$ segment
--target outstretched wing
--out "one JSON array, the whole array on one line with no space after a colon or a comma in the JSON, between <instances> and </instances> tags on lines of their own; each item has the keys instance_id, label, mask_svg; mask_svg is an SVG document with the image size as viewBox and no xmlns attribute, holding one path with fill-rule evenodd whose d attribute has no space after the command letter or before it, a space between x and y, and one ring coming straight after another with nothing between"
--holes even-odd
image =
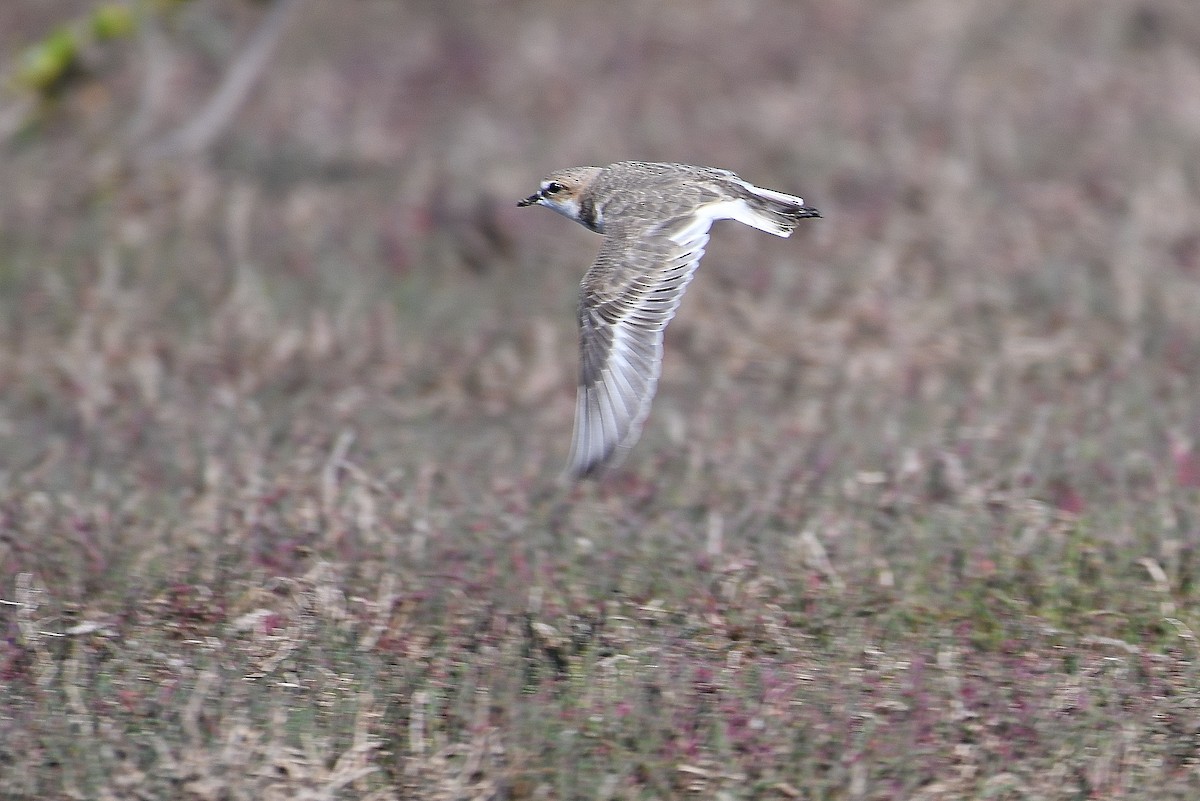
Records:
<instances>
[{"instance_id":1,"label":"outstretched wing","mask_svg":"<svg viewBox=\"0 0 1200 801\"><path fill-rule=\"evenodd\" d=\"M714 216L703 209L639 229L610 226L596 261L582 280L579 313L581 352L579 386L569 470L576 477L592 476L619 459L636 441L649 411L660 374L664 331L677 309L704 251Z\"/></svg>"}]
</instances>

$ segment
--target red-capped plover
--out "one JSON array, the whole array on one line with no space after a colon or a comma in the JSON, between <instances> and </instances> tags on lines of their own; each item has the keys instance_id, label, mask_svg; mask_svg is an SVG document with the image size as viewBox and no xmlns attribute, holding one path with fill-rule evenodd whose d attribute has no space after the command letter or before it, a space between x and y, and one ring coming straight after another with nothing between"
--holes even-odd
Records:
<instances>
[{"instance_id":1,"label":"red-capped plover","mask_svg":"<svg viewBox=\"0 0 1200 801\"><path fill-rule=\"evenodd\" d=\"M575 478L593 475L616 464L638 439L660 376L664 329L675 313L706 247L710 226L715 220L732 219L780 237L788 237L801 219L821 215L799 197L757 187L726 170L670 163L619 162L605 167L578 167L559 170L544 178L537 192L518 202L519 206L543 205L605 236L595 261L582 280L578 315L581 337L581 363L569 472Z\"/></svg>"}]
</instances>

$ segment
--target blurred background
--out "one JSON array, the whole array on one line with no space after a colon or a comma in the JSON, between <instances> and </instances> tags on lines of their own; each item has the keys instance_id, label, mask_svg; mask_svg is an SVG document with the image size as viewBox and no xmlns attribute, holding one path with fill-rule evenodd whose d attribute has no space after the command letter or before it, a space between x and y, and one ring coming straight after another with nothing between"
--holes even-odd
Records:
<instances>
[{"instance_id":1,"label":"blurred background","mask_svg":"<svg viewBox=\"0 0 1200 801\"><path fill-rule=\"evenodd\" d=\"M847 424L857 439L887 419L917 446L955 445L957 424L1008 441L1039 409L1064 422L1086 387L1105 392L1116 379L1169 395L1144 410L1162 415L1157 436L1195 434L1191 402L1170 411L1172 381L1195 376L1200 235L1196 229L1200 19L1186 2L948 3L614 3L602 9L539 4L218 2L146 3L142 28L126 4L11 2L1 11L10 84L2 196L7 448L17 466L59 450L42 475L133 457L161 482L192 483L200 466L180 457L212 421L209 411L257 406L283 439L332 436L344 424L385 464L476 472L491 479L544 480L565 458L575 369L574 293L599 239L551 215L514 207L551 168L635 158L715 165L812 200L827 216L784 243L724 225L669 337L662 392L631 470L669 463L767 459L780 441L807 440Z\"/></svg>"},{"instance_id":2,"label":"blurred background","mask_svg":"<svg viewBox=\"0 0 1200 801\"><path fill-rule=\"evenodd\" d=\"M386 581L412 594L418 618L445 630L482 599L490 616L544 608L526 597L535 584L549 620L616 596L679 603L684 617L711 575L754 576L763 602L838 618L824 661L832 699L857 676L835 669L899 632L909 659L942 659L921 637L949 626L974 647L1049 634L1012 622L1033 617L1100 637L1174 638L1156 604L1171 598L1173 620L1192 620L1200 428L1200 9L1193 0L843 0L479 1L5 0L0 14L0 593L64 629L81 621L142 638L182 625L181 642L224 637L256 609L292 619L279 576L346 597L383 597ZM824 213L786 241L722 223L667 335L663 380L641 441L615 477L559 491L570 437L577 370L576 289L601 239L547 210L515 208L553 168L629 159L676 161L731 169L753 183L802 196ZM910 790L965 759L991 770L982 749L964 757L952 732L905 768L877 769L867 745L861 776L782 754L777 765L871 797L885 773ZM9 699L9 739L36 731L45 752L71 753L70 727L50 724L56 699ZM12 683L45 678L33 619L11 624L1 665ZM109 781L111 754L76 769L79 783ZM1149 775L1186 785L1184 762L1166 756ZM1044 777L1048 739L1016 753ZM139 672L176 670L152 655L122 653ZM395 732L414 721L404 700L381 714ZM388 766L425 753L408 741L389 747ZM179 683L197 700L217 691L184 671ZM426 680L405 672L405 699ZM646 786L631 767L619 786Z\"/></svg>"}]
</instances>

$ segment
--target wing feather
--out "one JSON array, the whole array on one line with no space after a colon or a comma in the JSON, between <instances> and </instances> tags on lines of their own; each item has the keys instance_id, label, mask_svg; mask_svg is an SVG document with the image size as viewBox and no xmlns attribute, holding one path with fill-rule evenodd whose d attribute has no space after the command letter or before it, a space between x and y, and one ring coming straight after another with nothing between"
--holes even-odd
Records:
<instances>
[{"instance_id":1,"label":"wing feather","mask_svg":"<svg viewBox=\"0 0 1200 801\"><path fill-rule=\"evenodd\" d=\"M713 216L702 209L643 228L610 228L596 260L582 281L579 311L581 361L575 423L569 469L575 477L591 476L618 461L637 439L650 408L661 370L663 331L675 314L705 250Z\"/></svg>"}]
</instances>

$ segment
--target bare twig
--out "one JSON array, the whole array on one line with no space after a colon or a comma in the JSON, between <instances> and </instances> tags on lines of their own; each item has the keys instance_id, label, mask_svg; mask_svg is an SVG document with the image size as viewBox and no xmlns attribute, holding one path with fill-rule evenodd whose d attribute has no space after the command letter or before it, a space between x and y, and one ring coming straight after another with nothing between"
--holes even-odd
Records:
<instances>
[{"instance_id":1,"label":"bare twig","mask_svg":"<svg viewBox=\"0 0 1200 801\"><path fill-rule=\"evenodd\" d=\"M139 16L138 36L143 62L142 78L137 109L129 125L127 137L130 142L137 143L144 141L167 96L170 53L156 16L143 9Z\"/></svg>"},{"instance_id":2,"label":"bare twig","mask_svg":"<svg viewBox=\"0 0 1200 801\"><path fill-rule=\"evenodd\" d=\"M144 148L140 156L144 162L197 154L208 148L227 126L246 99L266 64L279 39L289 16L304 0L274 0L257 30L245 47L232 63L218 88L200 112L184 125Z\"/></svg>"}]
</instances>

